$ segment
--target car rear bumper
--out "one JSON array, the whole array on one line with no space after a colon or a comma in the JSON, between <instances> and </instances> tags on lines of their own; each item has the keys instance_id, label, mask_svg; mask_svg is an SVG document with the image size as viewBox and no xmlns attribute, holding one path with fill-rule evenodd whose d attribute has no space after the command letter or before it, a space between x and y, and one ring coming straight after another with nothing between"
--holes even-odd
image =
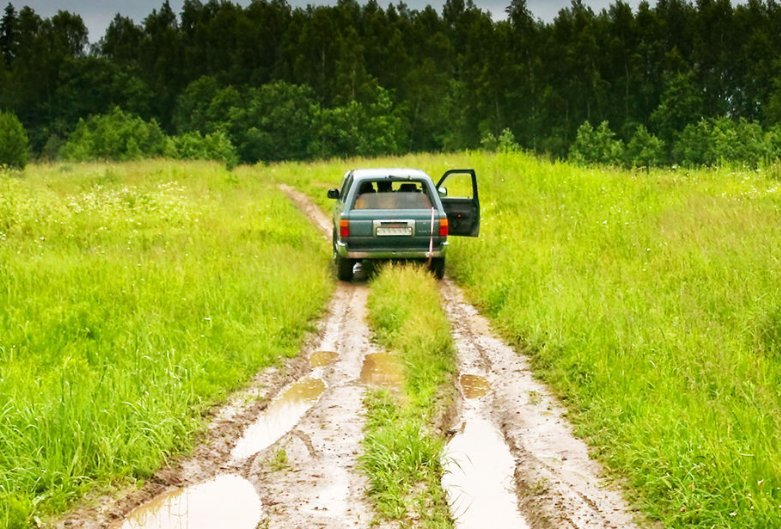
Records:
<instances>
[{"instance_id":1,"label":"car rear bumper","mask_svg":"<svg viewBox=\"0 0 781 529\"><path fill-rule=\"evenodd\" d=\"M373 249L349 250L347 246L344 242L337 242L336 247L336 251L340 257L351 259L426 259L430 257L437 258L444 257L447 249L447 242L443 242L429 254L428 250L422 250L384 249L385 248Z\"/></svg>"}]
</instances>

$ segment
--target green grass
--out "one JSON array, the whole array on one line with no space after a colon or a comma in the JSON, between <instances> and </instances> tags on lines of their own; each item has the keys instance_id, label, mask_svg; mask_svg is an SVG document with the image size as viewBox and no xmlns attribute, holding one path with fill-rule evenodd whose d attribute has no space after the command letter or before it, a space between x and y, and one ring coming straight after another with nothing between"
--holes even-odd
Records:
<instances>
[{"instance_id":1,"label":"green grass","mask_svg":"<svg viewBox=\"0 0 781 529\"><path fill-rule=\"evenodd\" d=\"M360 166L417 166L436 177L449 167L475 167L480 184L483 224L479 240L452 239L447 272L468 290L468 294L496 323L506 337L531 356L535 370L562 398L577 429L645 514L669 527L731 527L760 528L781 526L781 186L776 173L726 170L633 172L604 169L585 169L538 160L530 156L468 153L315 164L311 171L295 165L278 167L275 178L294 178L324 205L324 189L337 186L345 169Z\"/></svg>"},{"instance_id":2,"label":"green grass","mask_svg":"<svg viewBox=\"0 0 781 529\"><path fill-rule=\"evenodd\" d=\"M381 518L399 521L402 527L446 528L453 527L441 483L442 467L439 461L444 441L433 431L432 424L452 397L454 365L454 351L448 322L440 306L440 298L433 278L420 267L386 266L372 283L368 304L370 324L380 344L399 355L404 365L405 383L403 394L399 396L386 391L370 391L366 396L367 418L361 463L370 480L369 493Z\"/></svg>"},{"instance_id":3,"label":"green grass","mask_svg":"<svg viewBox=\"0 0 781 529\"><path fill-rule=\"evenodd\" d=\"M669 527L769 527L781 525L781 365L781 194L778 183L753 172L656 172L652 174L589 170L538 162L525 156L499 156L474 159L482 176L485 222L479 243L454 245L450 271L517 345L532 355L535 372L551 384L567 403L578 432L617 476L627 479L632 497L645 513Z\"/></svg>"},{"instance_id":4,"label":"green grass","mask_svg":"<svg viewBox=\"0 0 781 529\"><path fill-rule=\"evenodd\" d=\"M669 527L773 527L781 525L781 196L779 182L762 173L733 171L653 171L649 173L582 169L525 156L468 153L241 168L229 174L215 165L158 163L32 167L21 177L0 176L0 526L29 523L33 515L58 512L92 486L148 476L170 454L188 448L201 411L277 356L294 354L303 329L330 292L326 245L270 183L283 180L302 188L327 210L326 189L338 186L346 169L362 166L416 166L436 177L449 167L477 168L484 220L479 240L451 240L448 270L510 340L531 355L535 370L562 398L577 429L645 514ZM410 476L395 492L392 478L372 484L374 492L386 490L388 510L414 525L415 503L445 505L437 492L407 498L412 483L436 483L437 467L413 463L434 460L439 447L426 428L439 367L431 375L411 376L405 402L375 393L367 400L377 450L367 445L380 474ZM372 298L375 330L387 346L403 354L412 330L399 326L408 317L394 290L430 279L373 283ZM408 443L396 445L382 428L395 423ZM417 300L416 307L436 307L439 302Z\"/></svg>"},{"instance_id":5,"label":"green grass","mask_svg":"<svg viewBox=\"0 0 781 529\"><path fill-rule=\"evenodd\" d=\"M245 168L230 174L216 164L148 162L131 164L29 166L25 173L0 176L0 527L27 527L35 517L56 516L86 492L149 477L172 455L187 450L202 425L202 413L247 381L258 369L298 353L299 342L332 291L327 248L309 224L266 178L263 169Z\"/></svg>"}]
</instances>

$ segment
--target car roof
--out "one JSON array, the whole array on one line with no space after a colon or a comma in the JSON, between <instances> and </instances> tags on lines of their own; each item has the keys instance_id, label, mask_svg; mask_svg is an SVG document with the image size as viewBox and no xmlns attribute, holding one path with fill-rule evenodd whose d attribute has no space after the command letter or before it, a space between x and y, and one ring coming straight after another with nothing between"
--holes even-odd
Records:
<instances>
[{"instance_id":1,"label":"car roof","mask_svg":"<svg viewBox=\"0 0 781 529\"><path fill-rule=\"evenodd\" d=\"M356 179L392 177L405 179L406 178L416 178L430 179L429 175L422 171L417 169L407 168L361 168L352 170L353 177Z\"/></svg>"}]
</instances>

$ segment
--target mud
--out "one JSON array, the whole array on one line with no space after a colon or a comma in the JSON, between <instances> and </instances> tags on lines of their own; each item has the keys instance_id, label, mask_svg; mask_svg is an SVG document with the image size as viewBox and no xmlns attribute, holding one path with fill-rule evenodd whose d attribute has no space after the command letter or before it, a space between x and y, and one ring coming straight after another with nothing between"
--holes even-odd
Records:
<instances>
[{"instance_id":1,"label":"mud","mask_svg":"<svg viewBox=\"0 0 781 529\"><path fill-rule=\"evenodd\" d=\"M460 376L459 381L463 394L466 399L477 399L486 396L490 390L490 385L484 377L471 374L464 374Z\"/></svg>"},{"instance_id":2,"label":"mud","mask_svg":"<svg viewBox=\"0 0 781 529\"><path fill-rule=\"evenodd\" d=\"M319 378L305 378L294 383L278 395L262 413L254 423L248 427L231 452L231 462L236 463L246 459L269 447L287 433L291 431L309 409L314 405L325 389L325 383Z\"/></svg>"},{"instance_id":3,"label":"mud","mask_svg":"<svg viewBox=\"0 0 781 529\"><path fill-rule=\"evenodd\" d=\"M366 356L361 370L360 377L361 383L386 389L399 390L403 389L404 379L404 368L403 364L398 356L386 353L371 353Z\"/></svg>"},{"instance_id":4,"label":"mud","mask_svg":"<svg viewBox=\"0 0 781 529\"><path fill-rule=\"evenodd\" d=\"M307 216L310 220L315 225L325 238L330 239L332 230L332 224L330 218L326 215L303 193L285 184L280 184L279 187L290 199L303 214Z\"/></svg>"},{"instance_id":5,"label":"mud","mask_svg":"<svg viewBox=\"0 0 781 529\"><path fill-rule=\"evenodd\" d=\"M365 306L368 290L365 286L340 284L329 311L329 315L318 349L338 351L339 359L331 365L314 370L329 386L316 405L305 415L292 432L254 461L249 471L251 475L257 475L263 492L269 528L367 528L374 515L365 499L366 480L357 470L365 414L362 405L363 388L359 382L365 352L372 349L365 318ZM285 454L285 469L274 470L273 460L280 451Z\"/></svg>"},{"instance_id":6,"label":"mud","mask_svg":"<svg viewBox=\"0 0 781 529\"><path fill-rule=\"evenodd\" d=\"M221 475L210 481L190 487L167 492L132 511L122 525L114 524L111 529L212 529L216 527L227 529L255 529L262 517L262 507L261 502L253 485L245 479L235 475Z\"/></svg>"}]
</instances>

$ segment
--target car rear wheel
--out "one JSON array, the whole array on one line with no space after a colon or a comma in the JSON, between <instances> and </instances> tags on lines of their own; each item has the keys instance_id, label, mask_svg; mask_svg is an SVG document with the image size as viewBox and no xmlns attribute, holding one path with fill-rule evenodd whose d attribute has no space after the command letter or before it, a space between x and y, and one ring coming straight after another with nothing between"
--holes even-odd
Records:
<instances>
[{"instance_id":1,"label":"car rear wheel","mask_svg":"<svg viewBox=\"0 0 781 529\"><path fill-rule=\"evenodd\" d=\"M433 258L429 266L430 270L437 279L443 279L445 271L445 257L439 258Z\"/></svg>"},{"instance_id":2,"label":"car rear wheel","mask_svg":"<svg viewBox=\"0 0 781 529\"><path fill-rule=\"evenodd\" d=\"M337 254L335 257L335 261L337 272L337 276L339 280L346 281L351 281L353 277L354 260L350 259L344 258Z\"/></svg>"}]
</instances>

